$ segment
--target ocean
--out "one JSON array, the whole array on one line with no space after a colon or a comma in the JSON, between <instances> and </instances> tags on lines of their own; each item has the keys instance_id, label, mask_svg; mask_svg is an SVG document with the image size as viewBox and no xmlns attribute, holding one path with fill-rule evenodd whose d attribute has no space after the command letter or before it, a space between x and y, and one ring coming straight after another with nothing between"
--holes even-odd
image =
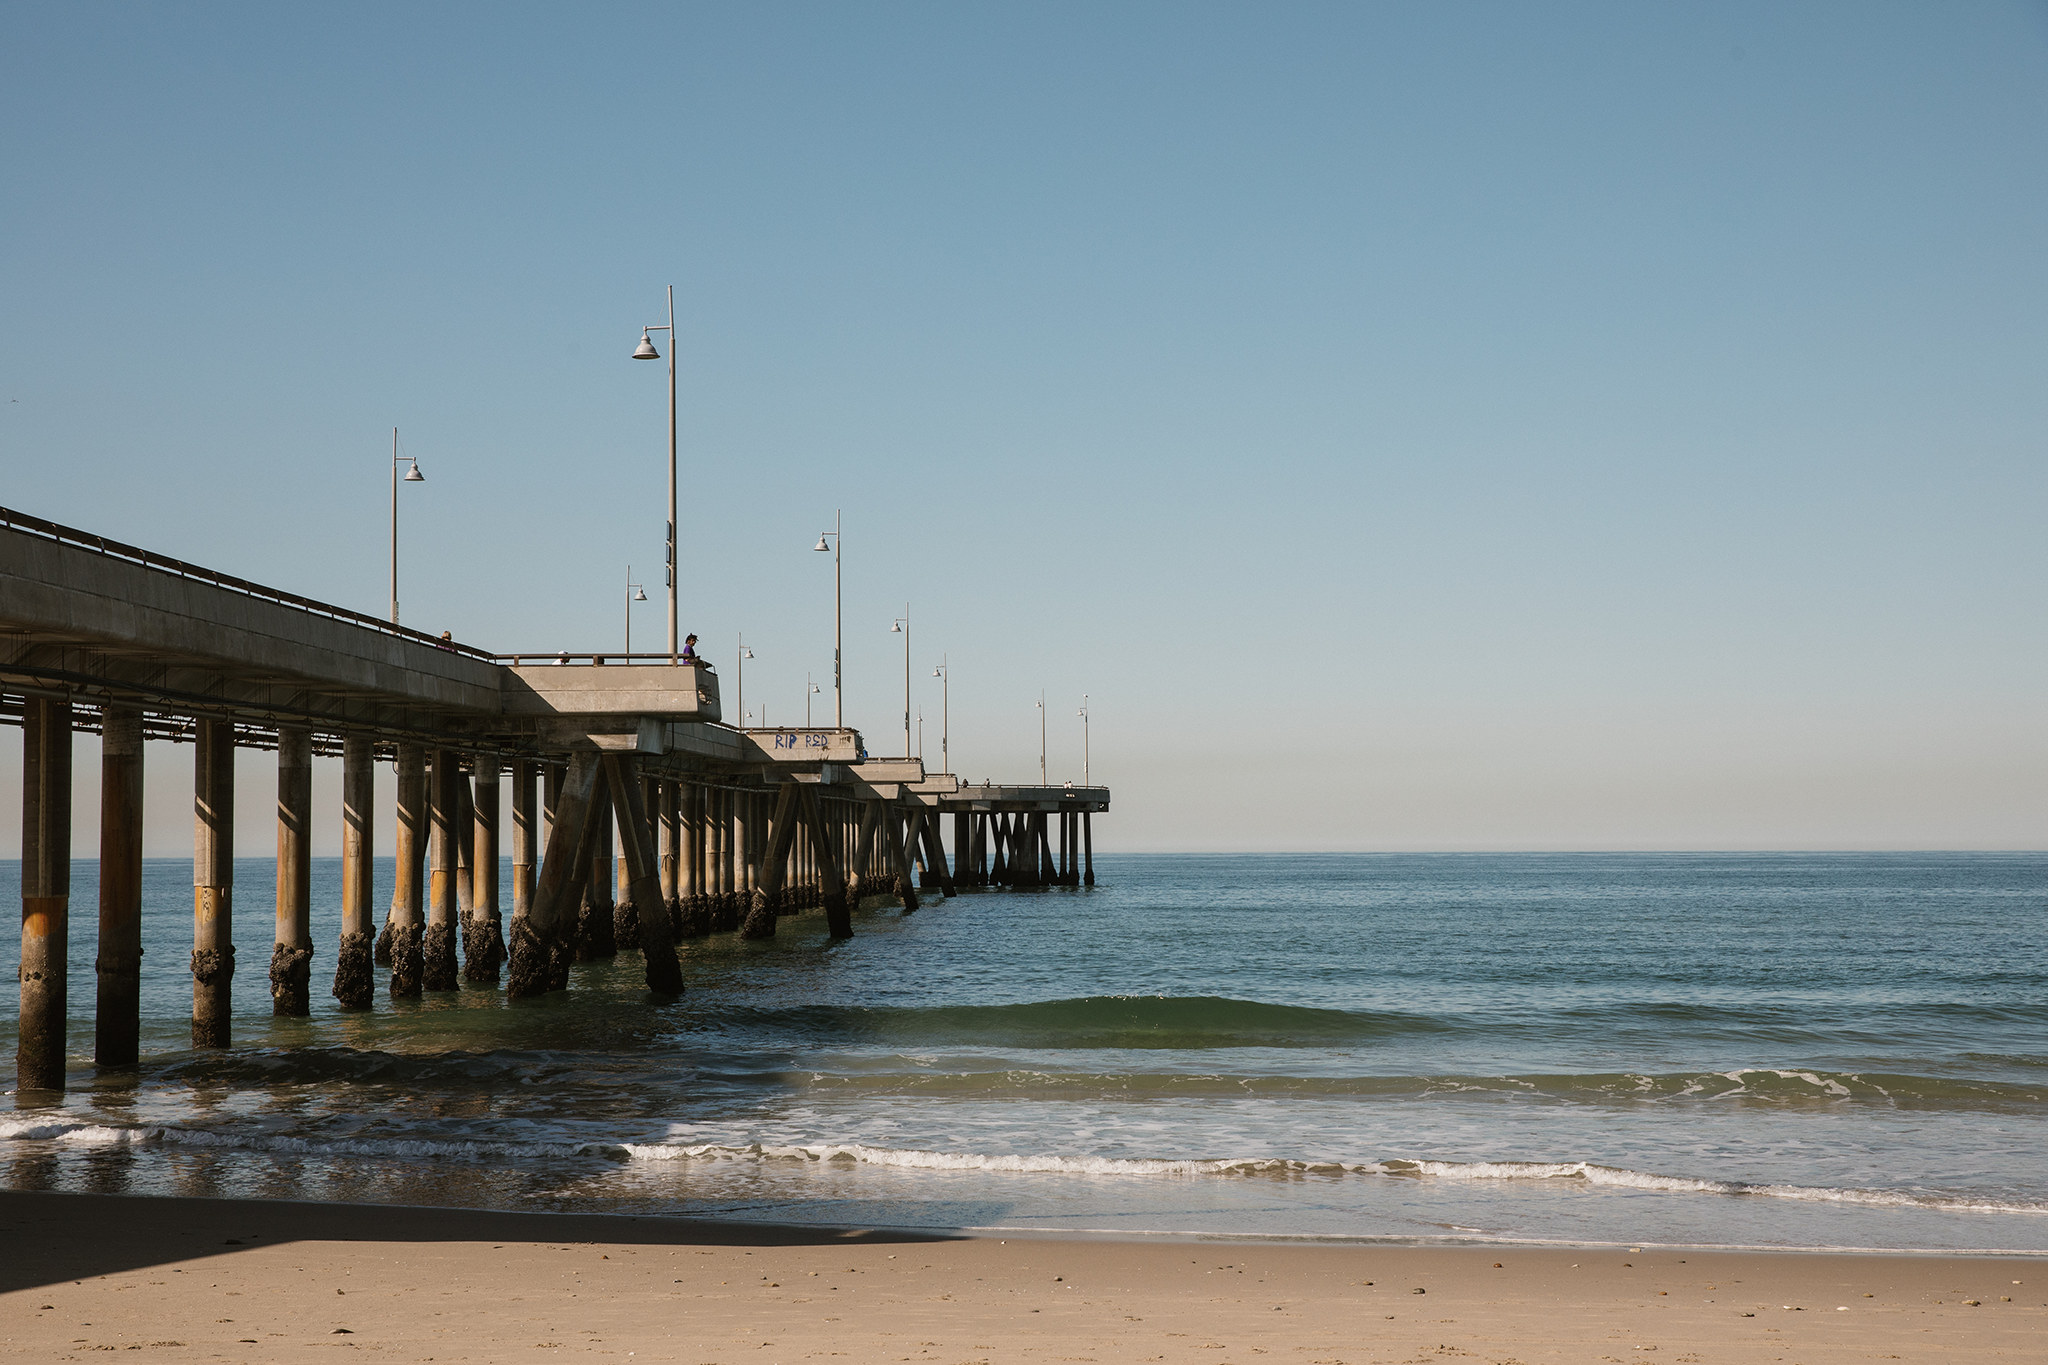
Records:
<instances>
[{"instance_id":1,"label":"ocean","mask_svg":"<svg viewBox=\"0 0 2048 1365\"><path fill-rule=\"evenodd\" d=\"M708 1216L781 1222L1166 1236L2048 1251L2048 854L2009 854L1100 855L1097 888L978 894L857 914L854 939L829 941L818 913L783 919L772 942L717 937L681 946L688 993L671 1003L647 996L637 953L575 968L570 991L517 1005L480 986L408 1003L343 1014L328 995L339 894L339 860L315 862L315 1012L305 1021L271 1017L266 982L272 865L262 858L238 863L235 1048L208 1054L189 1049L190 860L146 864L143 1067L100 1077L91 1068L95 865L78 862L73 884L71 1092L54 1108L0 1101L0 1185L41 1189ZM0 862L0 893L18 899L19 864ZM12 993L0 1035L12 1055Z\"/></svg>"}]
</instances>

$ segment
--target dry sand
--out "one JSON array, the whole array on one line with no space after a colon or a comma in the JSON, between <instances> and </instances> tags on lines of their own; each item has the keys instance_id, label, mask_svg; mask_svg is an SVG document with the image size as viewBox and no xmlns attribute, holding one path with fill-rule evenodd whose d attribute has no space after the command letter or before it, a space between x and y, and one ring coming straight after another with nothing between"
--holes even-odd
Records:
<instances>
[{"instance_id":1,"label":"dry sand","mask_svg":"<svg viewBox=\"0 0 2048 1365\"><path fill-rule=\"evenodd\" d=\"M2048 1262L2039 1259L1591 1249L1439 1248L925 1237L653 1219L239 1201L0 1193L0 1360L99 1360L106 1351L139 1351L138 1360L497 1362L589 1358L677 1363L1110 1361L1343 1365L1400 1361L1661 1361L1665 1362L2048 1361Z\"/></svg>"}]
</instances>

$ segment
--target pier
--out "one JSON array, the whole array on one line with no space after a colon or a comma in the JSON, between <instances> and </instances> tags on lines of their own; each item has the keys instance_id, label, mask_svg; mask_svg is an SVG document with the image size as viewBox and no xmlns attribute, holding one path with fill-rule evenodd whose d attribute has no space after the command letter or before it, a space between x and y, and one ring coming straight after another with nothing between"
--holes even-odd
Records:
<instances>
[{"instance_id":1,"label":"pier","mask_svg":"<svg viewBox=\"0 0 2048 1365\"><path fill-rule=\"evenodd\" d=\"M138 1063L144 769L149 741L194 744L193 1046L233 1044L235 749L277 754L277 896L268 972L275 1014L308 1015L322 942L333 945L332 995L347 1009L375 1009L380 981L394 999L499 983L513 1000L568 988L571 963L638 951L651 993L675 998L688 986L681 944L716 933L771 938L781 916L819 910L832 937L851 936L853 911L884 896L915 912L922 894L1094 885L1092 818L1109 808L1107 787L965 784L912 758L871 758L852 727L745 729L723 722L716 669L666 654L492 653L0 508L0 722L22 730L23 844L18 1090L62 1090L66 1078L73 734L101 736L100 874L94 1063L108 1069ZM310 893L314 756L340 758L342 895L319 925ZM394 896L380 917L371 897L380 828L388 828L397 869ZM373 807L375 763L394 766L397 798L387 821ZM508 832L510 885L500 884Z\"/></svg>"}]
</instances>

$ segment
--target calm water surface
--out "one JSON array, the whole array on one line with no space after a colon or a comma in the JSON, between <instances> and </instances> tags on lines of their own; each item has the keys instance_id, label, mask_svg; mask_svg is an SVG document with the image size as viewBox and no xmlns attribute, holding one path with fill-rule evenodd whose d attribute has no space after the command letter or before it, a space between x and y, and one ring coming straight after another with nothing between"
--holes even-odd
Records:
<instances>
[{"instance_id":1,"label":"calm water surface","mask_svg":"<svg viewBox=\"0 0 2048 1365\"><path fill-rule=\"evenodd\" d=\"M570 992L513 1007L485 988L344 1015L325 994L339 899L339 862L316 863L316 1004L311 1020L272 1019L266 990L271 864L239 865L236 1049L207 1055L188 1049L190 861L147 865L144 1063L138 1074L96 1076L90 1065L95 868L81 861L74 880L72 1092L55 1108L0 1101L0 1184L40 1188L700 1214L782 1221L1365 1238L2048 1249L2048 855L1103 856L1096 890L983 895L858 915L852 941L831 943L816 913L783 921L773 942L702 941L682 946L689 993L675 1004L647 997L637 954L577 968ZM18 897L19 864L0 863L0 895ZM12 998L0 1041L13 1050Z\"/></svg>"}]
</instances>

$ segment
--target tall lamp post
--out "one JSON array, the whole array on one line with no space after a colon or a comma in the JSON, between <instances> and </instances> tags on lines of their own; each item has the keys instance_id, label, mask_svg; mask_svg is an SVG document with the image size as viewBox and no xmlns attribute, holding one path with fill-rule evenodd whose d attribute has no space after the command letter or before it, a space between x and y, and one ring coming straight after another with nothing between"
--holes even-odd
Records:
<instances>
[{"instance_id":1,"label":"tall lamp post","mask_svg":"<svg viewBox=\"0 0 2048 1365\"><path fill-rule=\"evenodd\" d=\"M742 712L742 728L744 728L747 717L744 705L744 662L754 656L752 650L745 646L743 632L738 635L737 672L738 709Z\"/></svg>"},{"instance_id":2,"label":"tall lamp post","mask_svg":"<svg viewBox=\"0 0 2048 1365\"><path fill-rule=\"evenodd\" d=\"M635 360L660 360L662 356L651 340L652 330L666 330L670 346L668 373L668 416L669 436L668 491L665 553L668 596L668 650L672 664L678 663L679 647L678 561L677 546L677 411L673 285L668 286L668 324L643 326L643 337L633 354Z\"/></svg>"},{"instance_id":3,"label":"tall lamp post","mask_svg":"<svg viewBox=\"0 0 2048 1365\"><path fill-rule=\"evenodd\" d=\"M1044 695L1042 690L1041 697L1036 704L1041 716L1041 786L1047 785L1046 736L1046 713Z\"/></svg>"},{"instance_id":4,"label":"tall lamp post","mask_svg":"<svg viewBox=\"0 0 2048 1365\"><path fill-rule=\"evenodd\" d=\"M904 638L904 692L905 758L912 757L911 734L911 716L910 607L907 602L904 617L894 619L890 633L901 633Z\"/></svg>"},{"instance_id":5,"label":"tall lamp post","mask_svg":"<svg viewBox=\"0 0 2048 1365\"><path fill-rule=\"evenodd\" d=\"M820 689L812 679L811 675L807 671L807 685L805 709L805 725L808 730L812 725L811 703L810 697L819 693Z\"/></svg>"},{"instance_id":6,"label":"tall lamp post","mask_svg":"<svg viewBox=\"0 0 2048 1365\"><path fill-rule=\"evenodd\" d=\"M1084 787L1092 786L1089 759L1089 733L1090 715L1088 694L1084 694L1081 706L1078 713L1084 724Z\"/></svg>"},{"instance_id":7,"label":"tall lamp post","mask_svg":"<svg viewBox=\"0 0 2048 1365\"><path fill-rule=\"evenodd\" d=\"M835 728L843 728L842 628L843 620L842 610L841 535L842 512L835 509L835 525L833 531L821 533L818 542L813 548L818 552L830 551L834 557L835 580L835 636L834 659Z\"/></svg>"},{"instance_id":8,"label":"tall lamp post","mask_svg":"<svg viewBox=\"0 0 2048 1365\"><path fill-rule=\"evenodd\" d=\"M949 689L950 685L949 662L943 655L941 664L935 667L933 676L942 678L942 772L950 772L949 749Z\"/></svg>"},{"instance_id":9,"label":"tall lamp post","mask_svg":"<svg viewBox=\"0 0 2048 1365\"><path fill-rule=\"evenodd\" d=\"M631 610L634 602L647 600L643 587L632 580L631 566L627 565L627 574L625 608L625 662L630 664L632 656L631 645Z\"/></svg>"},{"instance_id":10,"label":"tall lamp post","mask_svg":"<svg viewBox=\"0 0 2048 1365\"><path fill-rule=\"evenodd\" d=\"M400 609L398 587L398 489L400 481L398 466L409 461L410 467L403 477L405 482L425 482L424 477L419 470L416 457L401 457L398 453L398 429L394 426L392 437L391 531L390 540L390 621L396 626L400 621Z\"/></svg>"}]
</instances>

